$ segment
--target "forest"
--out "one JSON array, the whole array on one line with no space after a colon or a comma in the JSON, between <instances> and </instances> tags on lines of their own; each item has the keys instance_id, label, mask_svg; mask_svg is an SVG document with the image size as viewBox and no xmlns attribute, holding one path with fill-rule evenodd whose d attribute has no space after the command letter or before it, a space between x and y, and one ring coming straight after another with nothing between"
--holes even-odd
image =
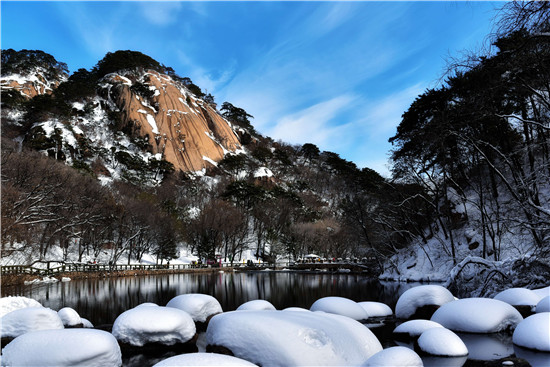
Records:
<instances>
[{"instance_id":1,"label":"forest","mask_svg":"<svg viewBox=\"0 0 550 367\"><path fill-rule=\"evenodd\" d=\"M291 145L263 136L253 128L250 113L225 101L218 112L237 128L247 131L241 138L245 154L227 154L223 160L199 177L171 169L166 160L150 165L125 155L84 149L85 138L68 166L66 154L58 154L63 143L61 135L46 137L33 130L36 122L52 119L66 123L91 111L78 111L70 107L75 101L84 103L98 97L97 86L105 74L123 69L155 69L179 81L194 95L215 106L214 97L203 93L190 79L177 76L173 70L136 51L111 52L91 70L80 69L68 77L65 65L46 54L25 50L26 54L2 50L2 76L46 65L52 77L60 80L52 95L42 95L26 100L11 91L2 90L2 257L18 252L29 254L28 262L45 259L54 245L63 249L63 260L84 261L109 253L109 262L140 261L145 254L153 254L159 263L177 257L179 247L186 246L199 257L207 260L219 254L228 262L239 261L247 249L268 263L282 256L295 259L312 252L327 258L376 257L381 273L393 255L414 245L437 244L455 266L470 254L493 262L528 253L539 259L550 258L550 7L547 2L509 2L501 10L490 47L449 60L448 67L438 87L424 91L404 113L391 142L392 177L385 178L369 168L361 168L333 152L321 151L315 144ZM115 160L130 172L125 178L104 186L98 179L107 160ZM119 129L117 113L109 113L111 129ZM243 175L266 168L272 175ZM151 176L163 178L154 182L146 178Z\"/></svg>"}]
</instances>

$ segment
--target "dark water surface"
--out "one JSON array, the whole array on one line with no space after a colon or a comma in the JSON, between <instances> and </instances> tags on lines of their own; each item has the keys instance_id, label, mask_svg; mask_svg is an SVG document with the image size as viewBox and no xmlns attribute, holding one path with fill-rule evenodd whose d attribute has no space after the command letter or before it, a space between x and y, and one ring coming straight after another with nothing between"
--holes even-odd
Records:
<instances>
[{"instance_id":1,"label":"dark water surface","mask_svg":"<svg viewBox=\"0 0 550 367\"><path fill-rule=\"evenodd\" d=\"M278 309L295 306L309 309L317 299L328 296L340 296L359 301L378 301L386 303L393 309L398 298L404 291L416 284L410 283L384 283L359 275L342 274L259 271L257 272L235 273L231 272L217 273L174 274L168 275L76 280L65 282L14 287L2 289L2 296L25 296L36 300L46 307L58 310L64 307L71 307L95 325L112 324L119 314L144 302L152 302L164 307L174 296L190 293L199 293L211 295L219 301L224 311L234 310L243 303L250 300L261 299L269 301Z\"/></svg>"},{"instance_id":2,"label":"dark water surface","mask_svg":"<svg viewBox=\"0 0 550 367\"><path fill-rule=\"evenodd\" d=\"M152 302L162 306L175 296L190 293L201 293L213 296L220 302L224 311L232 311L247 300L262 299L270 302L278 309L289 307L302 307L308 309L317 299L328 296L341 296L357 301L377 301L385 303L393 309L400 295L408 289L419 284L409 283L380 282L361 275L335 273L257 271L259 272L234 273L232 272L160 275L97 279L86 279L55 283L3 288L2 296L25 296L36 300L46 307L56 310L66 307L72 308L95 325L112 324L119 314L144 302ZM495 360L515 355L528 361L533 366L550 367L550 353L537 353L514 347L510 334L495 334L483 335L458 333L470 351L470 358L449 358L423 357L424 365L429 367L458 366L483 366L485 360L500 364ZM123 357L123 365L128 367L137 366L149 366L172 355L167 354L160 356L135 355ZM385 347L402 344L393 340L392 335L395 323L380 327L369 326Z\"/></svg>"}]
</instances>

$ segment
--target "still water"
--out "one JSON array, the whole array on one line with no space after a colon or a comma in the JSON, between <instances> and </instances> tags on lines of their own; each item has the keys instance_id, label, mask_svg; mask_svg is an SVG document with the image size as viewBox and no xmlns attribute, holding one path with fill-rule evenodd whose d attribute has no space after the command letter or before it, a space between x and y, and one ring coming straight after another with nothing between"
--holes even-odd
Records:
<instances>
[{"instance_id":1,"label":"still water","mask_svg":"<svg viewBox=\"0 0 550 367\"><path fill-rule=\"evenodd\" d=\"M328 296L341 296L357 301L377 301L385 303L393 309L400 295L408 289L419 284L409 283L381 282L361 275L303 272L283 272L261 271L257 272L236 273L230 272L205 274L205 273L74 280L69 282L44 284L6 288L2 288L2 296L25 296L36 300L46 307L56 310L69 306L97 326L113 323L117 316L127 310L145 302L152 302L162 306L175 296L190 293L201 293L213 296L220 302L224 311L232 311L247 300L262 299L270 302L278 309L295 306L309 309L317 299ZM529 361L532 366L550 366L550 353L536 353L514 347L510 334L497 333L487 335L459 334L470 352L468 359L423 357L424 365L436 367L449 366L461 366L465 363L469 366L483 365L479 361L493 360L515 355ZM392 339L392 331L396 324L390 324L385 326L371 329L380 340L385 347L402 344ZM147 356L134 356L123 359L124 366L149 366L162 358L153 359Z\"/></svg>"},{"instance_id":2,"label":"still water","mask_svg":"<svg viewBox=\"0 0 550 367\"><path fill-rule=\"evenodd\" d=\"M243 303L250 300L261 299L269 301L279 310L290 306L309 308L317 299L328 296L340 296L359 301L381 301L393 308L399 296L414 283L381 283L361 275L262 271L257 272L235 273L231 272L206 274L202 273L96 279L87 279L2 289L2 296L15 295L28 297L36 300L46 307L57 310L63 307L71 307L95 325L112 324L119 314L144 302L152 302L164 307L174 296L190 293L199 293L211 295L219 301L224 311L234 310Z\"/></svg>"}]
</instances>

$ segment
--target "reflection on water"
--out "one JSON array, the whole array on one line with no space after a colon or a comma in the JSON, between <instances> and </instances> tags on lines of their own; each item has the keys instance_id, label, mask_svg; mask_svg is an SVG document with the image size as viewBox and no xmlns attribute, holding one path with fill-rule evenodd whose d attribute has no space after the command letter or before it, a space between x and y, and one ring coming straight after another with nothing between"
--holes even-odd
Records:
<instances>
[{"instance_id":1,"label":"reflection on water","mask_svg":"<svg viewBox=\"0 0 550 367\"><path fill-rule=\"evenodd\" d=\"M514 354L514 348L512 342L512 335L508 333L475 334L465 333L459 333L455 333L462 339L468 350L469 354L468 358L478 360L488 361L508 357Z\"/></svg>"},{"instance_id":2,"label":"reflection on water","mask_svg":"<svg viewBox=\"0 0 550 367\"><path fill-rule=\"evenodd\" d=\"M522 348L514 345L514 350L517 357L527 360L532 367L546 367L550 366L550 353L539 352Z\"/></svg>"},{"instance_id":3,"label":"reflection on water","mask_svg":"<svg viewBox=\"0 0 550 367\"><path fill-rule=\"evenodd\" d=\"M33 298L46 307L58 310L66 306L74 308L81 316L87 318L95 325L112 324L119 314L144 302L152 302L162 306L175 296L190 293L200 293L212 295L220 302L224 311L234 310L244 302L255 299L264 299L271 302L278 310L294 306L308 309L317 299L328 296L341 296L357 301L377 301L386 303L393 309L398 298L406 290L419 284L411 283L381 282L359 275L344 274L259 271L244 273L204 273L75 280L70 282L3 288L2 296L15 295ZM550 353L538 353L513 346L510 335L501 333L484 335L457 333L468 347L470 360L484 361L498 359L513 355L527 360L534 366L550 366ZM412 349L414 345L394 341L392 335L394 324L371 328L385 348L397 345L407 346ZM424 365L437 367L450 366L462 366L468 357L452 358L423 357ZM144 366L153 364L156 360L150 356L134 355L125 360L124 366Z\"/></svg>"},{"instance_id":4,"label":"reflection on water","mask_svg":"<svg viewBox=\"0 0 550 367\"><path fill-rule=\"evenodd\" d=\"M58 310L64 307L71 307L95 325L112 324L117 316L126 310L145 302L152 302L162 306L167 304L169 300L178 295L190 293L201 293L213 296L220 302L224 311L234 310L244 302L255 299L264 299L270 302L278 309L294 306L308 308L318 299L327 296L342 296L358 301L381 301L393 308L399 296L415 284L409 283L383 283L360 275L340 274L283 272L262 271L242 273L215 273L177 274L167 275L75 280L69 282L35 285L6 289L2 289L2 296L15 295L33 298L46 307Z\"/></svg>"}]
</instances>

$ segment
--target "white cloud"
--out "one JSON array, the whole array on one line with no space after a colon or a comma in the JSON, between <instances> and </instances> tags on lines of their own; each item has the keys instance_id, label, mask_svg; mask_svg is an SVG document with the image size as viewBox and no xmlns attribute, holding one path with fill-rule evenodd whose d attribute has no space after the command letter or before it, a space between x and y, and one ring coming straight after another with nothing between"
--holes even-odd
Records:
<instances>
[{"instance_id":1,"label":"white cloud","mask_svg":"<svg viewBox=\"0 0 550 367\"><path fill-rule=\"evenodd\" d=\"M365 130L373 137L384 137L388 138L395 133L396 128L400 122L403 112L407 110L418 95L424 91L425 87L425 83L418 83L410 87L381 99L370 104L368 113L365 119Z\"/></svg>"},{"instance_id":2,"label":"white cloud","mask_svg":"<svg viewBox=\"0 0 550 367\"><path fill-rule=\"evenodd\" d=\"M338 116L356 102L356 97L349 95L343 95L321 102L291 115L284 116L276 122L275 126L268 129L267 134L273 138L282 140L291 143L302 144L308 142L316 144L322 147L334 146L336 144L341 144L344 130L348 130L346 125L336 126L333 125L333 119Z\"/></svg>"},{"instance_id":3,"label":"white cloud","mask_svg":"<svg viewBox=\"0 0 550 367\"><path fill-rule=\"evenodd\" d=\"M149 22L155 25L165 26L173 23L177 20L179 16L179 12L182 8L182 3L173 1L169 2L156 1L154 2L139 2L141 13Z\"/></svg>"}]
</instances>

